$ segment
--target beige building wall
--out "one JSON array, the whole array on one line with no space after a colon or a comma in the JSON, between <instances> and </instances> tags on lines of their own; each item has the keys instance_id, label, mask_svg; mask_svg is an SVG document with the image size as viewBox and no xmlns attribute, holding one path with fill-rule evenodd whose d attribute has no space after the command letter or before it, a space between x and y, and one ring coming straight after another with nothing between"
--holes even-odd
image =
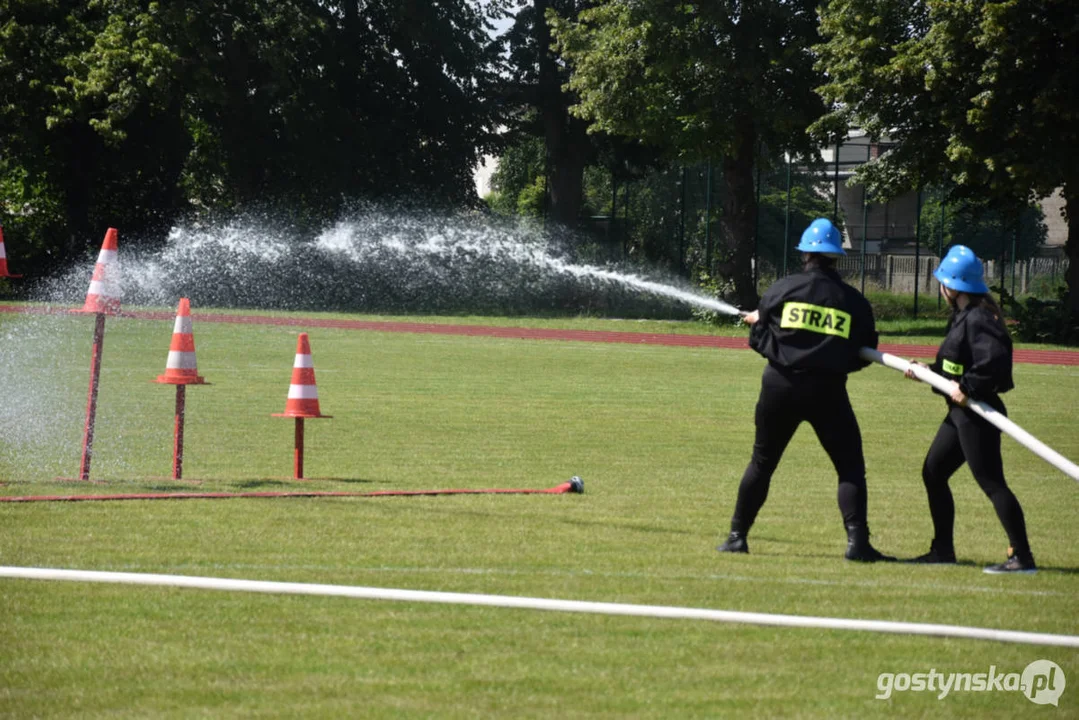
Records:
<instances>
[{"instance_id":1,"label":"beige building wall","mask_svg":"<svg viewBox=\"0 0 1079 720\"><path fill-rule=\"evenodd\" d=\"M845 246L860 248L863 235L866 240L866 251L870 253L886 251L888 246L913 241L917 222L917 193L913 191L887 201L868 198L866 211L863 215L863 190L861 185L847 187L846 183L858 166L876 157L882 150L881 145L870 141L860 130L852 130L838 150L839 168L836 174L836 147L832 146L822 149L822 159L827 163L824 189L829 193L834 192L836 176L838 175L839 206L846 223ZM1045 250L1052 254L1060 253L1067 240L1068 225L1060 213L1066 202L1058 189L1054 194L1040 201L1048 231Z\"/></svg>"},{"instance_id":2,"label":"beige building wall","mask_svg":"<svg viewBox=\"0 0 1079 720\"><path fill-rule=\"evenodd\" d=\"M1048 230L1047 247L1062 248L1067 241L1068 225L1062 216L1061 211L1065 204L1060 188L1050 196L1040 202L1045 216L1045 220Z\"/></svg>"}]
</instances>

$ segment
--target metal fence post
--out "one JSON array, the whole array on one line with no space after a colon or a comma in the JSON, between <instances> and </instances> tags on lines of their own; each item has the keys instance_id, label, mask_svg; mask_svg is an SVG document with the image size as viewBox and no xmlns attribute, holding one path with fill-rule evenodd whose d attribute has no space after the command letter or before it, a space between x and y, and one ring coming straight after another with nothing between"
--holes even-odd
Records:
<instances>
[{"instance_id":1,"label":"metal fence post","mask_svg":"<svg viewBox=\"0 0 1079 720\"><path fill-rule=\"evenodd\" d=\"M792 157L789 153L785 153L787 162L786 193L786 204L784 230L783 255L782 262L782 276L786 277L788 268L788 256L789 252L788 248L789 238L790 213L791 195L791 173Z\"/></svg>"},{"instance_id":2,"label":"metal fence post","mask_svg":"<svg viewBox=\"0 0 1079 720\"><path fill-rule=\"evenodd\" d=\"M922 197L922 189L920 185L917 192L916 211L916 228L915 247L914 270L914 298L913 317L917 320L918 314L919 289L920 249L920 240Z\"/></svg>"}]
</instances>

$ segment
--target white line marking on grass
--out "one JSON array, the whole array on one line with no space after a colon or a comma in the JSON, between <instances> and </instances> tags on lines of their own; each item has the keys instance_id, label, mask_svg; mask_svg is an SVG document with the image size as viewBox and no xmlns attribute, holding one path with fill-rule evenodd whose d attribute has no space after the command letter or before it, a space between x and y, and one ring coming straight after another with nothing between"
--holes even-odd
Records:
<instances>
[{"instance_id":1,"label":"white line marking on grass","mask_svg":"<svg viewBox=\"0 0 1079 720\"><path fill-rule=\"evenodd\" d=\"M679 607L612 603L479 594L424 591L351 586L168 575L0 566L0 577L30 579L178 587L229 591L345 597L365 599L464 605L672 619L692 619L768 626L873 632L986 640L1023 644L1079 647L1079 636L1063 635L936 624L772 614Z\"/></svg>"}]
</instances>

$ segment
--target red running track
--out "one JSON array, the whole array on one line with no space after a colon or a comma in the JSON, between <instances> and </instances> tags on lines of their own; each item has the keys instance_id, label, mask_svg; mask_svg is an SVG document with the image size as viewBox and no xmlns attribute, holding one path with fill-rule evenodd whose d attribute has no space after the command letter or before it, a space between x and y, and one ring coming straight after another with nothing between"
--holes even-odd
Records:
<instances>
[{"instance_id":1,"label":"red running track","mask_svg":"<svg viewBox=\"0 0 1079 720\"><path fill-rule=\"evenodd\" d=\"M423 334L458 335L499 338L617 343L724 349L749 349L746 337L732 337L630 332L532 328L389 321L372 321L231 314L192 314L192 318L200 323L213 322L281 326L310 327L385 332L401 332ZM1016 349L1012 356L1016 363L1072 366L1079 365L1079 351L1061 350ZM936 355L937 346L883 343L878 350L903 357L932 358ZM20 306L0 305L0 312L34 314L67 314L72 309L43 306ZM141 319L174 321L176 313L159 311L125 311L122 316Z\"/></svg>"}]
</instances>

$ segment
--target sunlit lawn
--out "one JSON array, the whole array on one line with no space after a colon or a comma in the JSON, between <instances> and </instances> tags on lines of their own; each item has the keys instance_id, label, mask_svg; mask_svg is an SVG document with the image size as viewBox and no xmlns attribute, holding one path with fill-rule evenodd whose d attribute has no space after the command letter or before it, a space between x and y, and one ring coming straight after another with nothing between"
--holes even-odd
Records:
<instances>
[{"instance_id":1,"label":"sunlit lawn","mask_svg":"<svg viewBox=\"0 0 1079 720\"><path fill-rule=\"evenodd\" d=\"M213 385L189 388L184 481L171 481L173 388L151 382L164 368L172 322L111 319L107 325L92 485L57 481L78 472L92 322L84 317L0 315L0 494L17 495L180 490L346 490L552 487L577 474L586 479L585 495L478 495L429 497L0 504L0 564L324 583L925 622L1079 635L1079 533L1074 522L1079 486L1006 437L1003 454L1009 482L1023 504L1041 573L1030 577L992 577L980 567L1004 559L1007 538L966 468L956 475L958 567L860 566L841 560L846 540L835 501L835 475L808 427L800 430L779 469L745 557L720 556L713 548L723 538L753 438L752 418L763 360L750 351L310 329L321 409L334 418L307 422L306 482L292 480L292 421L270 416L284 408L298 331L305 329L195 322L199 369ZM1079 650L995 643L487 608L0 579L0 715L63 716L691 717L1014 716L1035 711L1075 715L1079 702L1069 686L1058 709L1036 707L1018 693L897 693L887 702L874 699L881 672L1021 672L1032 660L1051 658L1079 683ZM851 377L850 390L865 441L874 543L907 557L925 551L932 534L918 468L943 412L942 400L892 371L875 366ZM1008 401L1012 419L1069 458L1079 458L1073 411L1079 402L1079 368L1020 365ZM554 326L634 328L634 322L544 320Z\"/></svg>"}]
</instances>

